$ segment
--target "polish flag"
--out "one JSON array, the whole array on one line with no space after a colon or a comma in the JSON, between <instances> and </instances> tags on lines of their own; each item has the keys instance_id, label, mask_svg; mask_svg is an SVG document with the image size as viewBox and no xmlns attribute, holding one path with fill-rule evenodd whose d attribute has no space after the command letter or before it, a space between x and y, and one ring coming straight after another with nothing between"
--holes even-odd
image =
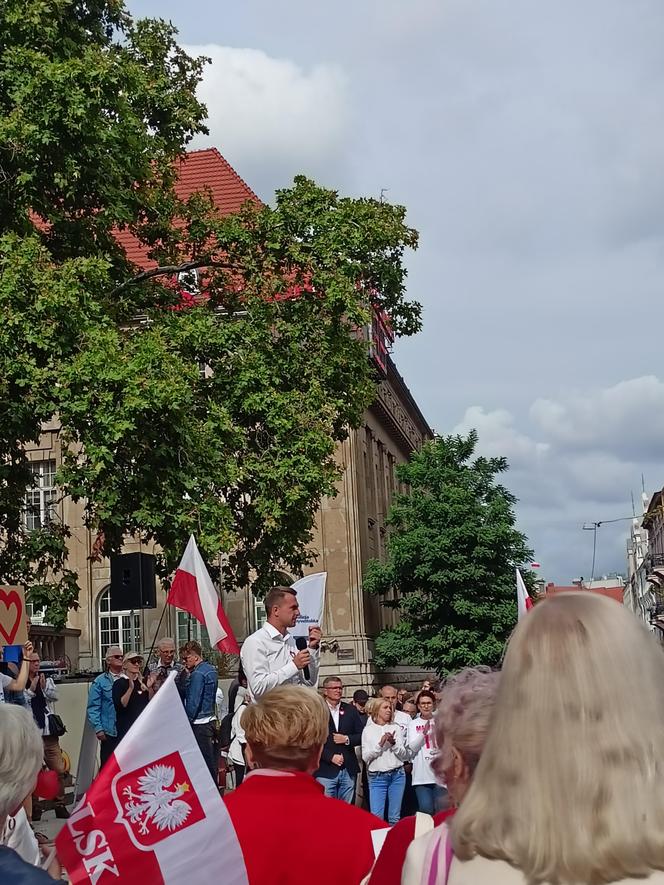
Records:
<instances>
[{"instance_id":1,"label":"polish flag","mask_svg":"<svg viewBox=\"0 0 664 885\"><path fill-rule=\"evenodd\" d=\"M516 588L517 592L518 620L520 620L533 606L533 601L529 595L522 576L518 567L516 570Z\"/></svg>"},{"instance_id":2,"label":"polish flag","mask_svg":"<svg viewBox=\"0 0 664 885\"><path fill-rule=\"evenodd\" d=\"M75 808L55 840L57 854L66 869L72 884L107 885L124 882L158 885L190 885L195 865L195 879L217 881L222 869L224 885L249 885L244 860L232 822L198 747L175 684L176 673L172 673L134 724Z\"/></svg>"},{"instance_id":3,"label":"polish flag","mask_svg":"<svg viewBox=\"0 0 664 885\"><path fill-rule=\"evenodd\" d=\"M176 571L167 599L168 603L189 613L206 627L211 645L226 653L240 655L240 649L198 548L193 535L191 535L182 559Z\"/></svg>"}]
</instances>

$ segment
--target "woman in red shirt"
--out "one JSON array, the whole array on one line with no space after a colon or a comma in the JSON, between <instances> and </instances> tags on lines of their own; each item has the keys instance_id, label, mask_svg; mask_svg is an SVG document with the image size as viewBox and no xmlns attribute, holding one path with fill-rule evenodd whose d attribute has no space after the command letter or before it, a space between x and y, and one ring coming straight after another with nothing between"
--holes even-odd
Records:
<instances>
[{"instance_id":1,"label":"woman in red shirt","mask_svg":"<svg viewBox=\"0 0 664 885\"><path fill-rule=\"evenodd\" d=\"M249 885L358 885L370 870L375 858L373 831L387 827L383 821L357 807L324 795L323 787L311 776L318 768L323 746L328 736L329 709L313 689L288 685L275 688L247 707L241 720L246 740L246 760L250 772L239 787L224 799L243 851Z\"/></svg>"},{"instance_id":2,"label":"woman in red shirt","mask_svg":"<svg viewBox=\"0 0 664 885\"><path fill-rule=\"evenodd\" d=\"M446 783L452 807L433 816L433 826L437 826L452 816L467 791L483 748L495 702L499 678L499 673L487 667L475 667L462 670L446 681L435 717L436 737L440 752L431 765L440 783ZM402 870L407 850L415 835L417 818L413 816L403 819L391 829L370 876L369 885L400 885Z\"/></svg>"}]
</instances>

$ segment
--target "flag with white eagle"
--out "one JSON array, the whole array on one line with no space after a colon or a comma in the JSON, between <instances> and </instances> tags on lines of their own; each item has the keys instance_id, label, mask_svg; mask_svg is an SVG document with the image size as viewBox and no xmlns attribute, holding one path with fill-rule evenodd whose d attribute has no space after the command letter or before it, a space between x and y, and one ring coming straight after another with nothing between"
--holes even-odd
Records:
<instances>
[{"instance_id":1,"label":"flag with white eagle","mask_svg":"<svg viewBox=\"0 0 664 885\"><path fill-rule=\"evenodd\" d=\"M192 873L191 862L195 857L197 874L212 881L223 881L225 885L247 885L246 871L241 849L230 818L197 745L174 682L173 672L129 731L71 815L56 840L57 851L71 882L98 885L122 882L134 882L155 885L189 885Z\"/></svg>"}]
</instances>

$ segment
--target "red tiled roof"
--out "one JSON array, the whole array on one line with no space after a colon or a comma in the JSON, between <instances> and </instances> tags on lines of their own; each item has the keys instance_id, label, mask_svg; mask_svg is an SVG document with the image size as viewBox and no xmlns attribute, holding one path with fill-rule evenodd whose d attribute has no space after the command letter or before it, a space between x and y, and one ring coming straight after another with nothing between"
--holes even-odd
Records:
<instances>
[{"instance_id":1,"label":"red tiled roof","mask_svg":"<svg viewBox=\"0 0 664 885\"><path fill-rule=\"evenodd\" d=\"M589 588L576 585L568 586L557 585L550 583L545 586L545 595L553 595L559 593L580 591L596 593L613 599L621 604L623 604L624 588L619 586L609 587L597 587Z\"/></svg>"},{"instance_id":2,"label":"red tiled roof","mask_svg":"<svg viewBox=\"0 0 664 885\"><path fill-rule=\"evenodd\" d=\"M193 193L210 189L216 207L221 214L226 215L239 211L245 202L250 201L260 204L260 199L224 158L216 148L188 152L183 159L176 161L178 176L175 188L178 197L183 200L188 199ZM149 269L156 266L156 262L149 260L147 256L148 249L139 242L133 234L126 230L117 232L117 240L124 249L128 259L134 264L143 269Z\"/></svg>"}]
</instances>

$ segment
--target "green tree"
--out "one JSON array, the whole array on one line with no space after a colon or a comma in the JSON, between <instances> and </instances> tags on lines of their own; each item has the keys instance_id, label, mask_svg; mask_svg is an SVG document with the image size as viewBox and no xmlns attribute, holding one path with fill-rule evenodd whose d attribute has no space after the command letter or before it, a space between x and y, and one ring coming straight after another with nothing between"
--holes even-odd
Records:
<instances>
[{"instance_id":1,"label":"green tree","mask_svg":"<svg viewBox=\"0 0 664 885\"><path fill-rule=\"evenodd\" d=\"M205 60L189 58L177 45L173 26L157 20L132 20L119 0L8 0L0 6L0 377L0 582L22 582L58 625L78 596L77 575L66 566L70 527L54 522L31 534L24 529L25 490L31 480L24 447L38 439L43 425L56 414L66 457L57 477L62 495L85 500L85 518L103 555L119 550L127 533L162 545L161 574L166 577L175 567L191 530L210 561L224 551L226 576L232 586L243 586L252 578L259 593L279 567L297 571L309 560L313 520L321 495L333 494L338 473L333 448L359 420L375 389L364 330L372 308L388 311L396 334L411 334L420 327L420 306L406 298L403 253L417 244L417 233L405 225L405 209L374 200L346 199L303 178L278 193L273 207L249 204L237 216L220 217L206 192L179 201L174 189L174 163L195 133L203 132L206 110L195 97ZM147 246L156 266L148 274L130 266L114 235L126 228ZM182 293L173 286L174 270L201 267L203 295L181 310Z\"/></svg>"},{"instance_id":2,"label":"green tree","mask_svg":"<svg viewBox=\"0 0 664 885\"><path fill-rule=\"evenodd\" d=\"M371 562L365 582L365 590L381 595L385 606L399 610L399 624L383 631L377 639L377 661L384 666L403 662L434 669L442 675L463 666L498 663L505 642L516 620L515 568L529 561L532 555L524 535L515 529L514 496L495 480L508 466L504 458L475 457L477 433L472 430L468 436L437 437L412 454L410 462L397 468L398 479L409 487L409 492L397 495L390 510L388 554L386 563Z\"/></svg>"}]
</instances>

